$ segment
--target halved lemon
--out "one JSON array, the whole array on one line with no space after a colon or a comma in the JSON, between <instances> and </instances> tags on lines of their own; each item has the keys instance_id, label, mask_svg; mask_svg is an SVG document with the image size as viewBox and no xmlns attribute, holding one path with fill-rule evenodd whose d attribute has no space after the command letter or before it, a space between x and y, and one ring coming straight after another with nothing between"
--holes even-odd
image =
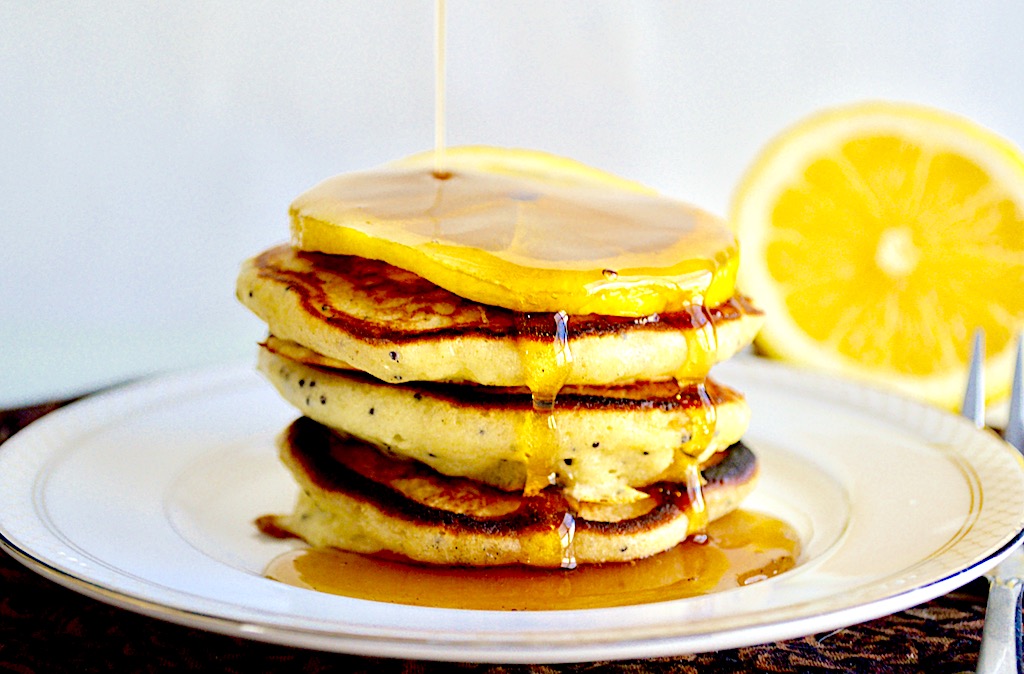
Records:
<instances>
[{"instance_id":1,"label":"halved lemon","mask_svg":"<svg viewBox=\"0 0 1024 674\"><path fill-rule=\"evenodd\" d=\"M768 318L756 342L767 355L892 387L947 408L955 408L962 398L972 334L978 328L985 329L989 356L986 363L987 396L991 401L1007 396L1016 333L1024 327L1024 157L1010 142L962 117L915 105L873 102L832 109L804 119L768 145L740 184L730 216L744 253L737 284L765 310Z\"/></svg>"},{"instance_id":2,"label":"halved lemon","mask_svg":"<svg viewBox=\"0 0 1024 674\"><path fill-rule=\"evenodd\" d=\"M291 204L292 243L302 250L375 258L414 273L464 298L520 311L639 316L681 310L695 304L719 305L733 295L738 249L734 236L722 220L690 205L659 195L646 187L562 157L535 151L482 147L448 148L440 171L429 152L375 169L335 176L301 195Z\"/></svg>"}]
</instances>

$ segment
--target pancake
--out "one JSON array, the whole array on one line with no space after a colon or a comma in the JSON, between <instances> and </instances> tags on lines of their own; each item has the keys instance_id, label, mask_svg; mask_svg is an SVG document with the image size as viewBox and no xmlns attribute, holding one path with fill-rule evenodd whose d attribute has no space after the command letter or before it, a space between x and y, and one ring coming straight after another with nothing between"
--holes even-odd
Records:
<instances>
[{"instance_id":1,"label":"pancake","mask_svg":"<svg viewBox=\"0 0 1024 674\"><path fill-rule=\"evenodd\" d=\"M297 197L290 206L292 245L301 250L381 260L407 270L467 299L516 311L641 317L683 309L695 303L718 305L734 295L738 256L738 240L721 219L689 204L666 197L649 188L564 158L528 150L479 147L452 147L444 152L444 170L438 171L437 156L429 152L372 169L330 177Z\"/></svg>"},{"instance_id":2,"label":"pancake","mask_svg":"<svg viewBox=\"0 0 1024 674\"><path fill-rule=\"evenodd\" d=\"M297 342L325 357L325 364L354 367L387 382L447 381L506 387L528 385L531 367L526 351L549 349L558 327L551 313L524 314L464 299L411 273L376 260L299 251L279 245L243 263L236 291L240 301L267 323L273 336ZM714 307L693 306L690 310L636 318L591 315L569 316L566 322L573 360L566 384L614 385L679 378L703 378L714 363L727 359L751 342L762 322L762 314L743 296L736 296Z\"/></svg>"},{"instance_id":3,"label":"pancake","mask_svg":"<svg viewBox=\"0 0 1024 674\"><path fill-rule=\"evenodd\" d=\"M293 513L260 518L264 533L298 536L312 545L438 564L559 567L636 560L670 549L737 506L757 482L758 461L739 441L751 416L743 396L707 378L711 368L749 345L762 324L762 313L734 288L739 244L721 219L628 181L543 152L464 147L447 152L443 169L420 158L329 179L298 197L290 207L291 241L243 262L235 289L239 300L268 325L268 338L259 351L259 367L284 398L304 414L280 437L280 456L301 490Z\"/></svg>"},{"instance_id":4,"label":"pancake","mask_svg":"<svg viewBox=\"0 0 1024 674\"><path fill-rule=\"evenodd\" d=\"M556 490L546 490L534 498L511 494L468 479L446 477L418 462L388 458L367 444L340 435L310 419L301 417L286 430L279 442L281 460L291 470L302 491L293 514L261 517L260 528L267 533L297 536L317 547L335 547L362 553L388 552L419 562L450 565L487 566L518 564L547 567L565 566L567 557L580 564L628 561L646 557L671 548L696 531L694 511L685 488L674 483L659 483L645 488L648 499L631 504L607 506L576 505L573 509ZM716 456L716 462L703 468L703 497L708 517L711 521L733 510L753 488L758 472L756 459L742 444L736 444ZM575 509L575 518L566 514Z\"/></svg>"},{"instance_id":5,"label":"pancake","mask_svg":"<svg viewBox=\"0 0 1024 674\"><path fill-rule=\"evenodd\" d=\"M385 451L422 462L443 474L474 479L504 490L524 490L528 464L519 433L534 412L530 391L524 388L502 388L433 383L390 385L358 371L318 367L316 354L296 344L272 338L260 349L258 367L287 401L314 420L357 437ZM704 385L681 385L674 380L617 387L568 386L561 390L553 414L558 431L549 471L556 474L556 483L564 488L567 496L578 501L624 503L648 498L639 488L660 481L682 481L684 469L678 465L679 453L689 451L699 463L739 440L749 424L749 408L740 394L709 379ZM706 405L713 405L714 435L710 443L692 443L694 423L705 423Z\"/></svg>"}]
</instances>

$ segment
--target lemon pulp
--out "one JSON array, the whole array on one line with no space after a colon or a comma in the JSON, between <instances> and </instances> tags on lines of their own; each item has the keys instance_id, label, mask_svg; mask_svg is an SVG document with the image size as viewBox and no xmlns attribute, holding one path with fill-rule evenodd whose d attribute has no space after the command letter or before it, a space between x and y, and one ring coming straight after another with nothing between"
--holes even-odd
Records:
<instances>
[{"instance_id":1,"label":"lemon pulp","mask_svg":"<svg viewBox=\"0 0 1024 674\"><path fill-rule=\"evenodd\" d=\"M971 335L976 327L986 330L991 357L988 362L989 399L1004 397L1010 380L1009 367L1014 333L1024 327L1024 159L1008 142L966 120L937 110L899 104L872 103L845 107L805 119L768 147L737 192L732 219L746 255L739 283L765 310L768 318L757 342L766 352L780 357L892 385L908 393L953 408L961 397Z\"/></svg>"},{"instance_id":2,"label":"lemon pulp","mask_svg":"<svg viewBox=\"0 0 1024 674\"><path fill-rule=\"evenodd\" d=\"M542 153L491 148L448 148L444 172L437 171L425 154L373 170L345 174L329 179L297 198L291 208L293 242L299 249L379 259L412 272L462 297L523 312L542 311L621 316L642 316L683 309L694 304L718 305L733 295L738 258L735 238L718 218L686 204L656 194L642 186L569 160Z\"/></svg>"}]
</instances>

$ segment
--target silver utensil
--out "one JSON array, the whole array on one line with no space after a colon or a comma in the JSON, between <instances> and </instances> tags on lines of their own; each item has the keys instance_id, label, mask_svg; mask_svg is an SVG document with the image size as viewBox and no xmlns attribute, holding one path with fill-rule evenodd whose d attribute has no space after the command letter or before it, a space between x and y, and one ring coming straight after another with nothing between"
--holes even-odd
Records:
<instances>
[{"instance_id":1,"label":"silver utensil","mask_svg":"<svg viewBox=\"0 0 1024 674\"><path fill-rule=\"evenodd\" d=\"M1019 545L1011 554L986 574L990 584L977 670L977 674L1018 674L1018 663L1021 652L1021 594L1024 587L1024 552ZM985 424L985 408L983 378L984 345L984 331L978 331L974 338L970 370L961 413L981 429ZM1024 367L1022 363L1023 338L1018 343L1010 406L1009 422L1004 432L1004 439L1018 450L1024 452L1024 417L1021 412L1024 407Z\"/></svg>"}]
</instances>

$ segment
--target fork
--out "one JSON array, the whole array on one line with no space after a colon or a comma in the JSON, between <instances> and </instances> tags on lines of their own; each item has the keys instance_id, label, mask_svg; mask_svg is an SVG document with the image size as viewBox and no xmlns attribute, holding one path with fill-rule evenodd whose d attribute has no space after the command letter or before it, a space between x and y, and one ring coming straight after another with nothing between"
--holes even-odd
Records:
<instances>
[{"instance_id":1,"label":"fork","mask_svg":"<svg viewBox=\"0 0 1024 674\"><path fill-rule=\"evenodd\" d=\"M977 674L1017 674L1021 648L1021 593L1024 588L1024 551L1020 546L987 574L990 585L977 669ZM969 375L961 413L981 429L985 426L985 408L983 378L983 366L985 347L985 334L980 329L974 337ZM1022 355L1024 348L1024 337L1018 339L1015 370L1013 379L1009 418L1004 434L1004 439L1024 454L1024 367Z\"/></svg>"}]
</instances>

